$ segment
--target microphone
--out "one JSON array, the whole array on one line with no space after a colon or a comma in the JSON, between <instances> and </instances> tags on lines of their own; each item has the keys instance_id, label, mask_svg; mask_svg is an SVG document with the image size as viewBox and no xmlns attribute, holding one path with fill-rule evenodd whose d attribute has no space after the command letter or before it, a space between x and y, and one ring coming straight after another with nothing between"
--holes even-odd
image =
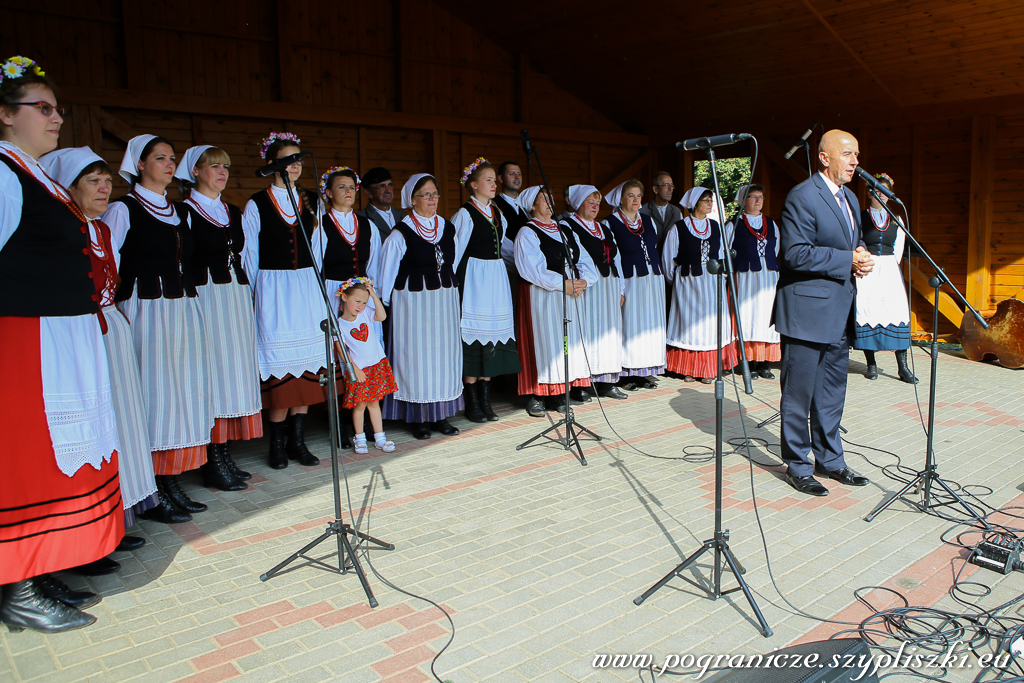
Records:
<instances>
[{"instance_id":1,"label":"microphone","mask_svg":"<svg viewBox=\"0 0 1024 683\"><path fill-rule=\"evenodd\" d=\"M676 143L676 148L688 151L709 149L715 147L732 144L738 142L753 139L752 135L744 133L740 133L690 139Z\"/></svg>"},{"instance_id":2,"label":"microphone","mask_svg":"<svg viewBox=\"0 0 1024 683\"><path fill-rule=\"evenodd\" d=\"M528 130L523 128L521 131L521 138L524 152L528 158L531 152L531 147Z\"/></svg>"},{"instance_id":3,"label":"microphone","mask_svg":"<svg viewBox=\"0 0 1024 683\"><path fill-rule=\"evenodd\" d=\"M791 147L791 148L784 156L785 159L790 159L796 152L800 147L803 147L806 142L811 135L814 128L813 126L802 135L799 142Z\"/></svg>"},{"instance_id":4,"label":"microphone","mask_svg":"<svg viewBox=\"0 0 1024 683\"><path fill-rule=\"evenodd\" d=\"M312 155L310 151L302 151L273 161L256 171L256 177L265 177L273 175L284 170L289 166L306 158Z\"/></svg>"},{"instance_id":5,"label":"microphone","mask_svg":"<svg viewBox=\"0 0 1024 683\"><path fill-rule=\"evenodd\" d=\"M855 175L859 177L872 189L883 194L896 202L900 202L892 190L887 187L862 168L858 166L855 171Z\"/></svg>"}]
</instances>

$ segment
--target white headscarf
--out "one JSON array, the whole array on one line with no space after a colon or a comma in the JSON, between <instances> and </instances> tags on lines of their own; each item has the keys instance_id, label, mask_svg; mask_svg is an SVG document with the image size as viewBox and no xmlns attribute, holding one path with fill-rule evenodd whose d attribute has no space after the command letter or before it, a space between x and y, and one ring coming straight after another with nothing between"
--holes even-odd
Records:
<instances>
[{"instance_id":1,"label":"white headscarf","mask_svg":"<svg viewBox=\"0 0 1024 683\"><path fill-rule=\"evenodd\" d=\"M192 172L201 155L207 150L214 147L211 145L200 145L189 148L185 153L175 172L174 177L187 182L195 183L196 179Z\"/></svg>"},{"instance_id":2,"label":"white headscarf","mask_svg":"<svg viewBox=\"0 0 1024 683\"><path fill-rule=\"evenodd\" d=\"M629 181L625 181L617 186L605 195L604 196L604 200L614 209L620 207L621 199L624 185Z\"/></svg>"},{"instance_id":3,"label":"white headscarf","mask_svg":"<svg viewBox=\"0 0 1024 683\"><path fill-rule=\"evenodd\" d=\"M740 204L743 198L745 192L746 193L749 191L750 185L744 185L739 187L737 191L733 201Z\"/></svg>"},{"instance_id":4,"label":"white headscarf","mask_svg":"<svg viewBox=\"0 0 1024 683\"><path fill-rule=\"evenodd\" d=\"M98 155L90 148L86 146L84 147L60 149L42 156L39 160L40 165L50 177L65 188L69 188L85 168L98 161L105 162L103 158Z\"/></svg>"},{"instance_id":5,"label":"white headscarf","mask_svg":"<svg viewBox=\"0 0 1024 683\"><path fill-rule=\"evenodd\" d=\"M532 214L534 204L538 196L543 189L543 186L532 186L524 190L522 190L515 201L526 213L528 216Z\"/></svg>"},{"instance_id":6,"label":"white headscarf","mask_svg":"<svg viewBox=\"0 0 1024 683\"><path fill-rule=\"evenodd\" d=\"M578 184L569 187L568 198L569 206L573 211L577 211L585 200L593 193L599 193L598 189L591 185Z\"/></svg>"},{"instance_id":7,"label":"white headscarf","mask_svg":"<svg viewBox=\"0 0 1024 683\"><path fill-rule=\"evenodd\" d=\"M693 210L702 195L706 192L711 192L713 199L715 195L713 191L703 187L698 186L690 189L683 195L679 203L682 207L688 210Z\"/></svg>"},{"instance_id":8,"label":"white headscarf","mask_svg":"<svg viewBox=\"0 0 1024 683\"><path fill-rule=\"evenodd\" d=\"M402 208L408 210L413 208L412 199L412 194L416 185L420 179L427 177L434 179L434 175L427 173L413 174L403 186L401 191L402 203ZM436 178L435 183L436 186Z\"/></svg>"},{"instance_id":9,"label":"white headscarf","mask_svg":"<svg viewBox=\"0 0 1024 683\"><path fill-rule=\"evenodd\" d=\"M139 173L138 166L143 148L157 136L148 134L144 134L132 138L129 142L119 170L119 175L131 184L137 181L139 177Z\"/></svg>"}]
</instances>

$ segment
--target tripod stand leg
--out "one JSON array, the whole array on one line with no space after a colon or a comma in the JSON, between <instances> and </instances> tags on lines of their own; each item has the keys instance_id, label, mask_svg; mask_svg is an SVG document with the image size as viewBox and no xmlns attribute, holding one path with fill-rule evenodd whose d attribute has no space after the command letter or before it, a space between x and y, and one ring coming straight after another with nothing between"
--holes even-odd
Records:
<instances>
[{"instance_id":1,"label":"tripod stand leg","mask_svg":"<svg viewBox=\"0 0 1024 683\"><path fill-rule=\"evenodd\" d=\"M887 508L898 499L903 497L909 490L923 480L924 473L919 473L898 492L888 499L883 501L864 518L866 522L871 522L875 516Z\"/></svg>"},{"instance_id":2,"label":"tripod stand leg","mask_svg":"<svg viewBox=\"0 0 1024 683\"><path fill-rule=\"evenodd\" d=\"M378 603L374 596L359 562L358 559L349 542L347 533L338 533L345 550L351 558L353 567L355 572L367 598L370 608L376 608ZM342 555L342 563L341 568L343 573L345 572L344 559L344 555Z\"/></svg>"},{"instance_id":3,"label":"tripod stand leg","mask_svg":"<svg viewBox=\"0 0 1024 683\"><path fill-rule=\"evenodd\" d=\"M669 573L639 597L634 600L634 605L640 605L649 597L694 562L715 544L714 540L709 540L704 542L701 548L678 565Z\"/></svg>"},{"instance_id":4,"label":"tripod stand leg","mask_svg":"<svg viewBox=\"0 0 1024 683\"><path fill-rule=\"evenodd\" d=\"M734 558L727 544L721 543L720 549L737 580L742 591L755 614L758 621L761 627L762 635L767 638L773 635L772 629L768 626L745 581L742 577L743 570L738 561Z\"/></svg>"},{"instance_id":5,"label":"tripod stand leg","mask_svg":"<svg viewBox=\"0 0 1024 683\"><path fill-rule=\"evenodd\" d=\"M355 535L358 539L371 542L386 550L391 550L395 549L395 545L357 531L350 524L342 524L342 529L344 533L349 533Z\"/></svg>"},{"instance_id":6,"label":"tripod stand leg","mask_svg":"<svg viewBox=\"0 0 1024 683\"><path fill-rule=\"evenodd\" d=\"M967 511L969 515L982 524L986 530L992 530L991 525L981 517L955 492L937 475L933 475L934 481L945 490L948 495L949 495ZM930 507L928 499L922 502L926 510Z\"/></svg>"},{"instance_id":7,"label":"tripod stand leg","mask_svg":"<svg viewBox=\"0 0 1024 683\"><path fill-rule=\"evenodd\" d=\"M325 532L308 544L265 573L260 576L260 580L264 582L278 573L288 565L327 539L335 532L331 526Z\"/></svg>"},{"instance_id":8,"label":"tripod stand leg","mask_svg":"<svg viewBox=\"0 0 1024 683\"><path fill-rule=\"evenodd\" d=\"M566 423L564 417L540 433L532 437L516 447L516 450L521 450L541 438L547 436L550 432L555 430Z\"/></svg>"}]
</instances>

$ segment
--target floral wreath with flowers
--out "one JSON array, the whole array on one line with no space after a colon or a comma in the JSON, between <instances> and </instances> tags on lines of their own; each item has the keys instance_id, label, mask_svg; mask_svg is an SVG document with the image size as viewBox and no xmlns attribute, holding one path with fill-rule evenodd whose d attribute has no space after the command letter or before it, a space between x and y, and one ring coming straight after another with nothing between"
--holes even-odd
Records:
<instances>
[{"instance_id":1,"label":"floral wreath with flowers","mask_svg":"<svg viewBox=\"0 0 1024 683\"><path fill-rule=\"evenodd\" d=\"M297 146L302 142L295 134L286 132L271 132L261 143L259 148L260 156L266 161L266 155L269 148L274 142L280 140L292 142Z\"/></svg>"},{"instance_id":2,"label":"floral wreath with flowers","mask_svg":"<svg viewBox=\"0 0 1024 683\"><path fill-rule=\"evenodd\" d=\"M353 277L339 284L338 293L343 293L348 289L358 284L364 284L372 288L373 286L373 280L367 277Z\"/></svg>"},{"instance_id":3,"label":"floral wreath with flowers","mask_svg":"<svg viewBox=\"0 0 1024 683\"><path fill-rule=\"evenodd\" d=\"M355 176L356 188L356 192L360 191L361 181L359 174L352 168L345 166L336 166L328 169L320 178L319 187L320 194L326 199L327 195L327 183L332 175L346 170L351 171Z\"/></svg>"},{"instance_id":4,"label":"floral wreath with flowers","mask_svg":"<svg viewBox=\"0 0 1024 683\"><path fill-rule=\"evenodd\" d=\"M460 183L465 187L471 174L477 169L480 164L489 162L485 157L478 157L468 166L464 168L462 174Z\"/></svg>"},{"instance_id":5,"label":"floral wreath with flowers","mask_svg":"<svg viewBox=\"0 0 1024 683\"><path fill-rule=\"evenodd\" d=\"M45 76L45 72L41 69L35 61L29 58L21 56L13 56L6 61L0 68L0 84L6 79L15 79L23 77L27 71L31 70L31 73L41 77Z\"/></svg>"},{"instance_id":6,"label":"floral wreath with flowers","mask_svg":"<svg viewBox=\"0 0 1024 683\"><path fill-rule=\"evenodd\" d=\"M894 181L888 174L883 172L884 173L879 173L874 176L877 180L883 180L888 182L890 187L892 187L895 185Z\"/></svg>"}]
</instances>

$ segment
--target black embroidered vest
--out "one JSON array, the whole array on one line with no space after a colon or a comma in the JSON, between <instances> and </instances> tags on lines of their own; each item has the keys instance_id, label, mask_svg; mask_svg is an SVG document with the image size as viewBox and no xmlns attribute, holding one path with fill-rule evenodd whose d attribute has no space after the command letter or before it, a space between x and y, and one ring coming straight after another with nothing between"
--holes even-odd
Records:
<instances>
[{"instance_id":1,"label":"black embroidered vest","mask_svg":"<svg viewBox=\"0 0 1024 683\"><path fill-rule=\"evenodd\" d=\"M652 272L657 275L662 275L658 246L658 238L655 225L652 217L642 213L638 213L643 225L642 234L636 234L629 230L619 217L616 211L607 220L607 226L611 231L619 248L624 278L647 276Z\"/></svg>"},{"instance_id":2,"label":"black embroidered vest","mask_svg":"<svg viewBox=\"0 0 1024 683\"><path fill-rule=\"evenodd\" d=\"M532 224L526 223L538 236L540 250L545 259L547 269L564 277L565 273L564 265L565 255L565 250L561 241L557 236L548 233ZM579 245L572 230L560 224L558 228L564 237L572 259L572 279L579 279L579 272L577 267L581 253Z\"/></svg>"},{"instance_id":3,"label":"black embroidered vest","mask_svg":"<svg viewBox=\"0 0 1024 683\"><path fill-rule=\"evenodd\" d=\"M499 199L496 197L493 203L498 206L505 219L506 229L505 236L514 243L515 238L519 230L529 222L529 218L519 209L514 200L510 200L511 205L503 199Z\"/></svg>"},{"instance_id":4,"label":"black embroidered vest","mask_svg":"<svg viewBox=\"0 0 1024 683\"><path fill-rule=\"evenodd\" d=\"M369 218L353 216L358 227L355 244L351 246L341 234L329 210L321 219L321 229L325 230L326 242L323 263L323 274L325 279L343 282L354 277L367 277L366 269L370 257L371 231L376 229Z\"/></svg>"},{"instance_id":5,"label":"black embroidered vest","mask_svg":"<svg viewBox=\"0 0 1024 683\"><path fill-rule=\"evenodd\" d=\"M505 222L500 209L496 208L496 202L492 202L491 207L497 224L492 224L488 217L483 214L478 206L471 200L462 206L468 213L473 223L473 227L464 253L456 272L460 287L464 285L467 265L470 258L481 260L500 260L501 241L505 231Z\"/></svg>"},{"instance_id":6,"label":"black embroidered vest","mask_svg":"<svg viewBox=\"0 0 1024 683\"><path fill-rule=\"evenodd\" d=\"M692 234L688 226L689 219L685 218L676 223L679 240L678 252L674 259L675 263L682 268L680 276L699 276L703 274L702 251L701 243L706 241L709 245L708 258L715 259L719 253L721 242L721 232L716 221L708 218L710 234L706 240L699 239Z\"/></svg>"},{"instance_id":7,"label":"black embroidered vest","mask_svg":"<svg viewBox=\"0 0 1024 683\"><path fill-rule=\"evenodd\" d=\"M299 233L297 223L290 225L283 220L269 197L270 189L254 193L251 198L259 211L260 219L259 246L259 268L263 270L295 270L313 267L313 262L307 241ZM307 236L311 238L314 226L314 216L304 204L300 214ZM288 206L282 207L285 211L291 211L290 201Z\"/></svg>"},{"instance_id":8,"label":"black embroidered vest","mask_svg":"<svg viewBox=\"0 0 1024 683\"><path fill-rule=\"evenodd\" d=\"M761 262L758 250L758 239L748 228L742 214L733 221L735 226L732 247L736 252L733 262L735 272L762 271ZM779 267L775 251L776 247L776 232L774 223L768 216L762 215L762 230L767 230L764 242L764 257L767 270L778 272Z\"/></svg>"},{"instance_id":9,"label":"black embroidered vest","mask_svg":"<svg viewBox=\"0 0 1024 683\"><path fill-rule=\"evenodd\" d=\"M130 298L137 284L139 298L146 299L197 297L197 292L192 278L191 263L193 242L187 221L187 211L181 204L173 204L178 222L174 225L167 224L155 217L133 196L129 194L116 200L128 207L130 226L120 251L121 256L119 272L121 280L115 296L115 301L124 301Z\"/></svg>"},{"instance_id":10,"label":"black embroidered vest","mask_svg":"<svg viewBox=\"0 0 1024 683\"><path fill-rule=\"evenodd\" d=\"M183 202L190 215L192 237L194 245L191 262L192 281L196 286L207 285L211 278L215 284L231 283L230 270L234 271L236 281L240 284L248 285L249 281L241 263L241 255L245 241L242 223L242 212L238 207L228 204L229 225L226 229L209 221L188 202Z\"/></svg>"},{"instance_id":11,"label":"black embroidered vest","mask_svg":"<svg viewBox=\"0 0 1024 683\"><path fill-rule=\"evenodd\" d=\"M23 202L20 223L0 252L0 316L35 317L75 316L99 312L98 296L94 287L88 227L66 206L33 177L1 153L0 158L15 174L20 182Z\"/></svg>"},{"instance_id":12,"label":"black embroidered vest","mask_svg":"<svg viewBox=\"0 0 1024 683\"><path fill-rule=\"evenodd\" d=\"M876 227L869 210L863 210L862 215L862 234L866 249L874 255L894 255L895 251L894 246L900 228L893 222L891 216L885 215L886 222L883 226L885 230L880 230Z\"/></svg>"},{"instance_id":13,"label":"black embroidered vest","mask_svg":"<svg viewBox=\"0 0 1024 683\"><path fill-rule=\"evenodd\" d=\"M406 241L406 252L400 264L394 287L394 289L417 292L425 289L433 291L438 289L455 287L455 277L453 267L455 255L455 225L441 218L442 237L436 245L421 238L414 228L410 227L404 220L396 224L395 230L400 230ZM444 262L438 266L438 252Z\"/></svg>"},{"instance_id":14,"label":"black embroidered vest","mask_svg":"<svg viewBox=\"0 0 1024 683\"><path fill-rule=\"evenodd\" d=\"M618 270L615 263L615 257L618 252L616 245L610 237L610 233L598 224L602 232L602 237L598 238L593 235L572 216L566 221L572 229L581 245L591 257L601 277L619 276Z\"/></svg>"}]
</instances>

